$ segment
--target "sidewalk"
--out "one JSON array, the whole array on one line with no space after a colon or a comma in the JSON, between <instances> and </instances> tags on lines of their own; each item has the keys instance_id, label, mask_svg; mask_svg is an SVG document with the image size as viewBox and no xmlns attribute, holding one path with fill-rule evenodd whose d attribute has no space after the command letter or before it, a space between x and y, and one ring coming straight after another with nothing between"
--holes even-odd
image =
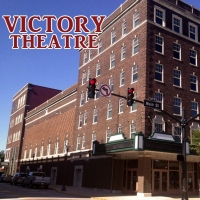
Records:
<instances>
[{"instance_id":1,"label":"sidewalk","mask_svg":"<svg viewBox=\"0 0 200 200\"><path fill-rule=\"evenodd\" d=\"M143 198L131 195L124 194L118 193L111 193L111 191L107 190L105 190L89 188L80 187L66 186L66 191L61 191L62 185L50 185L49 188L52 189L57 190L55 191L73 195L75 195L81 197L91 198L91 200L142 200L140 199L149 200L170 200L177 199L181 200L181 194L180 196L170 197L159 196L147 197L143 197ZM188 198L190 200L200 200L200 197L196 196L191 197L190 194Z\"/></svg>"}]
</instances>

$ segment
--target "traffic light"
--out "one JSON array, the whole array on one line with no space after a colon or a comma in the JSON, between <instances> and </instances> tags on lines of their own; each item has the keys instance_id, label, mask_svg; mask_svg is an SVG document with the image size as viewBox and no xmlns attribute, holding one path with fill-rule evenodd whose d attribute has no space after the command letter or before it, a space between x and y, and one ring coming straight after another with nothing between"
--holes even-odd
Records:
<instances>
[{"instance_id":1,"label":"traffic light","mask_svg":"<svg viewBox=\"0 0 200 200\"><path fill-rule=\"evenodd\" d=\"M132 92L134 92L134 88L128 88L127 97L127 104L128 106L132 106L134 101L133 98L134 97L134 93Z\"/></svg>"},{"instance_id":2,"label":"traffic light","mask_svg":"<svg viewBox=\"0 0 200 200\"><path fill-rule=\"evenodd\" d=\"M96 79L94 78L90 78L89 80L88 93L88 98L94 98L95 94L95 90L96 86L95 83L96 85Z\"/></svg>"}]
</instances>

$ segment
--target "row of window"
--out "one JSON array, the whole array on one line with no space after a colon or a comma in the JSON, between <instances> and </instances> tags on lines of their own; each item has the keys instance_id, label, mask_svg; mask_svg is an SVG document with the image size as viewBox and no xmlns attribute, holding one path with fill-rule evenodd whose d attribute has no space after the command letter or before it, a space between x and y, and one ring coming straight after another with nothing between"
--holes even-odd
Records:
<instances>
[{"instance_id":1,"label":"row of window","mask_svg":"<svg viewBox=\"0 0 200 200\"><path fill-rule=\"evenodd\" d=\"M172 30L177 33L179 34L183 34L183 28L184 26L188 26L188 34L185 36L187 36L191 39L195 41L198 41L198 26L192 22L189 22L187 25L185 21L181 20L183 19L179 16L174 14L172 14ZM156 6L154 8L154 21L155 23L160 25L164 27L166 27L166 12L163 8ZM183 25L183 21L184 23Z\"/></svg>"},{"instance_id":2,"label":"row of window","mask_svg":"<svg viewBox=\"0 0 200 200\"><path fill-rule=\"evenodd\" d=\"M135 12L133 15L133 29L134 29L138 26L140 22L139 21L139 12ZM88 62L88 60L91 60L92 58L92 51L91 48L87 54L87 51L84 52L83 63L84 64ZM110 44L113 45L117 40L116 29L112 28L114 29L111 31L111 35L110 39L111 37ZM121 25L122 31L122 35L120 36L125 36L127 33L127 23L125 19L124 19L122 23L122 27ZM103 51L102 44L102 40L99 40L98 44L98 48L97 53L99 54ZM126 47L122 47L122 52L124 51ZM135 41L135 45L137 46L137 41ZM123 58L123 52L122 54L122 60ZM124 54L125 56L125 53Z\"/></svg>"},{"instance_id":3,"label":"row of window","mask_svg":"<svg viewBox=\"0 0 200 200\"><path fill-rule=\"evenodd\" d=\"M164 38L159 35L156 35L155 40L155 51L159 53L164 54ZM181 60L181 44L177 43L179 42L174 42L173 45L173 58L179 60ZM193 49L188 50L190 51L189 63L192 65L197 66L197 51Z\"/></svg>"},{"instance_id":4,"label":"row of window","mask_svg":"<svg viewBox=\"0 0 200 200\"><path fill-rule=\"evenodd\" d=\"M17 132L13 134L8 136L7 140L7 144L12 143L10 142L14 142L20 140L20 131Z\"/></svg>"}]
</instances>

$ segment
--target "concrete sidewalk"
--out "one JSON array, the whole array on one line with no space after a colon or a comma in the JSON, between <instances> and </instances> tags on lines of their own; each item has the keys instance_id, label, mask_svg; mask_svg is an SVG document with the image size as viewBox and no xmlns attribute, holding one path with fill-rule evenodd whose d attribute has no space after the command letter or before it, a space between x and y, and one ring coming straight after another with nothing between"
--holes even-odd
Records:
<instances>
[{"instance_id":1,"label":"concrete sidewalk","mask_svg":"<svg viewBox=\"0 0 200 200\"><path fill-rule=\"evenodd\" d=\"M52 189L57 190L55 191L73 195L75 195L81 197L91 198L93 200L142 200L140 199L149 200L170 200L177 199L181 200L181 194L180 196L166 197L162 196L144 197L138 197L134 195L130 195L118 193L111 193L111 191L107 190L105 190L89 188L80 187L66 186L66 191L61 191L62 187L62 185L50 185L49 188ZM200 197L196 196L190 196L189 194L189 200L200 200Z\"/></svg>"}]
</instances>

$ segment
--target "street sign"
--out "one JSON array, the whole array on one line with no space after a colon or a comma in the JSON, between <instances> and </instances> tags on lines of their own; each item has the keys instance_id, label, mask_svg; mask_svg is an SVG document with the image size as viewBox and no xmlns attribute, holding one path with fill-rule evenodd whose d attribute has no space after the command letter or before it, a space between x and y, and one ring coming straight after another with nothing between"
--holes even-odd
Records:
<instances>
[{"instance_id":1,"label":"street sign","mask_svg":"<svg viewBox=\"0 0 200 200\"><path fill-rule=\"evenodd\" d=\"M111 97L111 91L110 86L105 84L101 84L99 91L100 91L100 96L109 97Z\"/></svg>"},{"instance_id":2,"label":"street sign","mask_svg":"<svg viewBox=\"0 0 200 200\"><path fill-rule=\"evenodd\" d=\"M159 102L150 101L148 100L144 100L144 106L145 106L157 109L161 109L161 103Z\"/></svg>"}]
</instances>

